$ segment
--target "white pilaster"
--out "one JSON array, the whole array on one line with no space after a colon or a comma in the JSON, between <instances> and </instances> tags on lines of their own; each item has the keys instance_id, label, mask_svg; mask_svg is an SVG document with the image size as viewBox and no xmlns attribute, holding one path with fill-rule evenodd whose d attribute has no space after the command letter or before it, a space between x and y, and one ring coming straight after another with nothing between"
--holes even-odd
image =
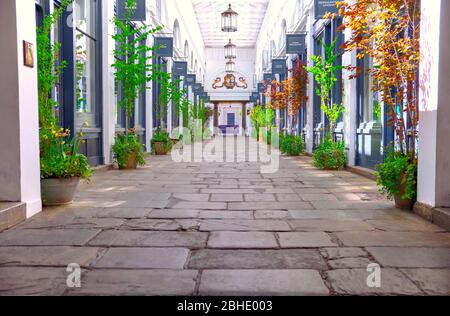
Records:
<instances>
[{"instance_id":1,"label":"white pilaster","mask_svg":"<svg viewBox=\"0 0 450 316\"><path fill-rule=\"evenodd\" d=\"M115 41L111 38L114 34L115 30L112 20L114 16L114 4L110 1L106 0L102 0L102 14L103 18L102 23L103 30L102 37L102 52L103 62L102 66L103 82L103 147L105 164L112 164L113 161L111 148L114 142L116 121L115 106L116 106L115 93L115 87L114 70L112 66L114 62L114 57Z\"/></svg>"},{"instance_id":2,"label":"white pilaster","mask_svg":"<svg viewBox=\"0 0 450 316\"><path fill-rule=\"evenodd\" d=\"M35 4L35 0L1 0L0 5L0 67L2 71L0 78L0 145L2 149L0 153L0 201L26 202L27 217L32 216L42 210L40 186L39 137L37 68ZM34 68L24 67L23 41L33 44Z\"/></svg>"},{"instance_id":3,"label":"white pilaster","mask_svg":"<svg viewBox=\"0 0 450 316\"><path fill-rule=\"evenodd\" d=\"M422 58L420 70L420 110L419 143L418 201L433 207L450 207L450 156L449 152L450 144L450 126L449 122L450 112L449 102L450 98L450 31L450 21L448 17L450 13L450 1L444 0L422 1L421 36L421 44Z\"/></svg>"}]
</instances>

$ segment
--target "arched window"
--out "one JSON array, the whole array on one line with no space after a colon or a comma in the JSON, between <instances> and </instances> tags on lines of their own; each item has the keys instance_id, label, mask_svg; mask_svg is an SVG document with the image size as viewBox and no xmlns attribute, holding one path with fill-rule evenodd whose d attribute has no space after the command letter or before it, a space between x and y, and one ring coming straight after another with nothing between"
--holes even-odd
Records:
<instances>
[{"instance_id":1,"label":"arched window","mask_svg":"<svg viewBox=\"0 0 450 316\"><path fill-rule=\"evenodd\" d=\"M269 57L272 58L274 58L276 53L276 45L274 40L272 40L271 43L270 49L270 53Z\"/></svg>"},{"instance_id":2,"label":"arched window","mask_svg":"<svg viewBox=\"0 0 450 316\"><path fill-rule=\"evenodd\" d=\"M158 21L161 21L162 19L162 0L156 0L156 17Z\"/></svg>"},{"instance_id":3,"label":"arched window","mask_svg":"<svg viewBox=\"0 0 450 316\"><path fill-rule=\"evenodd\" d=\"M279 42L281 49L282 47L285 51L286 42L287 24L285 19L283 19L281 27L281 29L280 44Z\"/></svg>"},{"instance_id":4,"label":"arched window","mask_svg":"<svg viewBox=\"0 0 450 316\"><path fill-rule=\"evenodd\" d=\"M197 74L198 68L198 64L197 60L195 60L194 69L194 73Z\"/></svg>"},{"instance_id":5,"label":"arched window","mask_svg":"<svg viewBox=\"0 0 450 316\"><path fill-rule=\"evenodd\" d=\"M173 37L174 45L176 48L181 50L181 35L180 28L178 20L175 20L173 28Z\"/></svg>"},{"instance_id":6,"label":"arched window","mask_svg":"<svg viewBox=\"0 0 450 316\"><path fill-rule=\"evenodd\" d=\"M183 57L185 57L188 62L189 56L189 45L188 41L186 41L184 47L184 52Z\"/></svg>"},{"instance_id":7,"label":"arched window","mask_svg":"<svg viewBox=\"0 0 450 316\"><path fill-rule=\"evenodd\" d=\"M190 58L190 63L189 61L190 69L193 70L194 66L194 58L193 51L191 51Z\"/></svg>"}]
</instances>

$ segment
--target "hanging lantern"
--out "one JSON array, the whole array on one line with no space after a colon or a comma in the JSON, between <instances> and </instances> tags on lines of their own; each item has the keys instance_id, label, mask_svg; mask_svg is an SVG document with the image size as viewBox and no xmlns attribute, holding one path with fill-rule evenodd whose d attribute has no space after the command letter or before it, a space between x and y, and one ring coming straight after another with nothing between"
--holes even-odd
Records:
<instances>
[{"instance_id":1,"label":"hanging lantern","mask_svg":"<svg viewBox=\"0 0 450 316\"><path fill-rule=\"evenodd\" d=\"M235 62L233 60L229 60L226 64L226 65L225 69L227 73L233 73L235 69Z\"/></svg>"},{"instance_id":2,"label":"hanging lantern","mask_svg":"<svg viewBox=\"0 0 450 316\"><path fill-rule=\"evenodd\" d=\"M224 46L225 50L225 59L234 59L238 56L237 55L236 53L237 49L236 45L232 44L231 39L230 39L228 44Z\"/></svg>"},{"instance_id":3,"label":"hanging lantern","mask_svg":"<svg viewBox=\"0 0 450 316\"><path fill-rule=\"evenodd\" d=\"M231 4L229 4L229 9L222 13L222 31L225 32L235 32L238 30L237 25L237 21L238 13L233 10L232 11Z\"/></svg>"}]
</instances>

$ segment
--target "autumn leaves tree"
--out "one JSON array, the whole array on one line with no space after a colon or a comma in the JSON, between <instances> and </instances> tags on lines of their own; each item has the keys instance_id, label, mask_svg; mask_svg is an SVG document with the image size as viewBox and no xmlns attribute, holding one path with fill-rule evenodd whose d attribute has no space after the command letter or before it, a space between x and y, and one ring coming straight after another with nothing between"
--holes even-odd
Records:
<instances>
[{"instance_id":1,"label":"autumn leaves tree","mask_svg":"<svg viewBox=\"0 0 450 316\"><path fill-rule=\"evenodd\" d=\"M287 109L289 117L291 121L291 126L295 127L297 124L298 114L301 107L305 104L308 99L307 94L308 74L305 68L306 64L302 61L298 61L293 68L288 71L292 74L288 79L281 82L274 80L270 83L270 86L266 84L265 95L271 98L271 102L270 107L275 110L282 110Z\"/></svg>"},{"instance_id":2,"label":"autumn leaves tree","mask_svg":"<svg viewBox=\"0 0 450 316\"><path fill-rule=\"evenodd\" d=\"M357 0L355 4L345 0L338 2L339 13L343 18L342 29L351 29L352 35L350 39L345 42L344 47L345 51L357 51L357 58L361 59L367 56L373 59L375 66L367 71L374 79L373 90L379 93L387 109L388 122L395 129L397 150L402 154L408 156L412 161L416 161L416 143L419 119L418 98L418 82L417 78L420 59L420 0ZM360 70L353 67L356 76Z\"/></svg>"}]
</instances>

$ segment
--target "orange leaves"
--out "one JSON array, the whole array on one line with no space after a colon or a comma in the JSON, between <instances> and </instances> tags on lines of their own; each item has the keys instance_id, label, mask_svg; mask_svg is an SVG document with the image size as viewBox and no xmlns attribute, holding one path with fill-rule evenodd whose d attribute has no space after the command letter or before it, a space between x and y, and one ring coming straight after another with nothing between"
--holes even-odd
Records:
<instances>
[{"instance_id":1,"label":"orange leaves","mask_svg":"<svg viewBox=\"0 0 450 316\"><path fill-rule=\"evenodd\" d=\"M290 78L281 82L276 81L272 81L270 85L265 84L265 95L271 98L271 109L288 109L288 114L291 116L295 116L301 107L307 100L308 73L305 68L306 64L302 61L300 61L289 71L293 74Z\"/></svg>"},{"instance_id":2,"label":"orange leaves","mask_svg":"<svg viewBox=\"0 0 450 316\"><path fill-rule=\"evenodd\" d=\"M398 144L402 152L414 156L415 152L414 145L410 147L404 143L408 136L408 128L411 128L411 134L416 135L419 116L417 109L418 91L417 75L420 61L420 0L358 0L354 3L343 1L339 2L340 12L344 19L342 29L348 28L352 30L352 36L342 47L347 51L357 50L357 58L361 59L367 56L373 59L377 66L367 70L374 80L373 90L378 92L388 109L387 114L396 132L398 139ZM358 67L347 67L356 73L350 77L354 78L359 75Z\"/></svg>"}]
</instances>

